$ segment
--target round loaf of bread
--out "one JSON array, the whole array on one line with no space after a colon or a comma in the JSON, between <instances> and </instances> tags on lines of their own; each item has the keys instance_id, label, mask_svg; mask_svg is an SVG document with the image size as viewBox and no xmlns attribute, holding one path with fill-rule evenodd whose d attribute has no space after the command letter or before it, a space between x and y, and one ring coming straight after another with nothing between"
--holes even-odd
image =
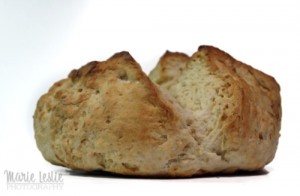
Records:
<instances>
[{"instance_id":1,"label":"round loaf of bread","mask_svg":"<svg viewBox=\"0 0 300 196\"><path fill-rule=\"evenodd\" d=\"M34 116L34 125L36 142L45 159L54 164L85 171L101 170L119 174L141 176L165 176L180 177L198 175L210 173L230 173L240 170L252 171L261 169L274 158L278 142L281 118L280 88L276 81L271 77L245 64L238 61L219 49L209 46L201 46L197 52L190 57L181 53L166 52L161 58L158 64L148 77L143 72L139 64L132 58L128 52L121 52L102 62L91 62L77 70L73 70L66 79L56 82L45 95L39 99Z\"/></svg>"}]
</instances>

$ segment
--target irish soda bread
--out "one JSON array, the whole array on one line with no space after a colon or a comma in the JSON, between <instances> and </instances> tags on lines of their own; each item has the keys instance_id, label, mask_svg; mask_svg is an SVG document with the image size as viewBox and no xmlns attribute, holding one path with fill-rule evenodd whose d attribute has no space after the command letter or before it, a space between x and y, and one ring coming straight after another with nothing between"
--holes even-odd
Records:
<instances>
[{"instance_id":1,"label":"irish soda bread","mask_svg":"<svg viewBox=\"0 0 300 196\"><path fill-rule=\"evenodd\" d=\"M181 53L166 52L161 58L156 67L148 78L143 72L139 64L126 52L117 53L106 61L100 62L91 62L77 70L73 70L68 77L54 84L47 93L39 99L34 116L35 137L38 147L45 159L54 164L65 166L73 169L89 171L100 170L126 175L147 176L176 176L180 177L198 175L209 173L230 173L240 170L252 171L261 169L274 158L278 142L281 118L280 87L273 78L245 64L238 61L219 49L209 46L202 46L190 57Z\"/></svg>"}]
</instances>

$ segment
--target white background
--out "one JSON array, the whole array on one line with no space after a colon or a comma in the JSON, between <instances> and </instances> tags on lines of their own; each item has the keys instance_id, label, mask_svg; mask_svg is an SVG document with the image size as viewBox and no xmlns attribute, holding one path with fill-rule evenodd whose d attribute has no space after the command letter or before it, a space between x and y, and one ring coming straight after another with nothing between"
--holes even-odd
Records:
<instances>
[{"instance_id":1,"label":"white background","mask_svg":"<svg viewBox=\"0 0 300 196\"><path fill-rule=\"evenodd\" d=\"M278 0L268 1L258 0L244 1L236 0L222 1L212 0L198 1L186 0L180 1L174 0L170 1L156 0L147 1L137 0L102 1L24 0L0 0L0 141L0 195L16 195L20 194L43 195L89 194L102 195L106 194L139 195L170 195L203 194L207 195L222 194L240 195L285 194L299 195L300 175L300 131L298 126L300 119L299 94L300 74L299 68L300 56L300 6L298 0ZM123 178L102 175L88 176L71 173L66 169L49 164L42 157L35 144L32 118L37 100L54 82L67 76L69 71L93 60L104 60L116 52L127 49L147 73L154 67L158 59L166 50L185 52L192 55L200 44L214 45L226 51L236 58L261 70L275 77L281 86L283 114L280 143L274 161L266 167L268 174L249 176L227 176L172 180ZM31 173L56 171L62 173L64 182L62 190L25 190L7 189L5 170L16 172L27 172Z\"/></svg>"}]
</instances>

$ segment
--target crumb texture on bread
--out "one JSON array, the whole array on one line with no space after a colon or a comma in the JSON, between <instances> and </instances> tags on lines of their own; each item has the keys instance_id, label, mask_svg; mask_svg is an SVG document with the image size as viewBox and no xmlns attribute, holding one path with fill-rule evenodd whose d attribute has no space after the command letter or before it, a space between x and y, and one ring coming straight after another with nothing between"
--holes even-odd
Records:
<instances>
[{"instance_id":1,"label":"crumb texture on bread","mask_svg":"<svg viewBox=\"0 0 300 196\"><path fill-rule=\"evenodd\" d=\"M182 53L175 53L167 51L160 59L157 65L147 78L139 65L128 52L119 52L104 62L93 61L77 70L73 70L66 79L57 82L39 99L34 116L35 139L38 147L45 159L54 164L65 166L74 169L90 171L95 170L102 170L120 174L143 176L186 176L199 175L207 173L229 173L241 170L251 171L261 169L274 158L278 142L281 118L280 88L275 79L235 59L226 53L212 46L201 46L191 57Z\"/></svg>"},{"instance_id":2,"label":"crumb texture on bread","mask_svg":"<svg viewBox=\"0 0 300 196\"><path fill-rule=\"evenodd\" d=\"M165 73L150 73L150 78L155 82L159 81L159 85L173 96L183 108L193 113L193 118L190 122L190 126L195 132L194 136L203 150L208 153L212 153L220 157L220 161L208 160L209 164L213 168L206 168L206 171L212 172L217 171L215 164L220 166L220 171L251 170L256 170L261 168L272 160L276 151L279 135L281 116L281 112L279 86L273 78L247 65L236 60L224 52L214 47L208 46L201 46L198 51L194 54L186 64L185 68L178 74L173 76L171 86L168 80L165 81L159 76ZM168 55L164 55L157 65L156 70L163 70L159 67L169 67L163 64L173 58L176 53L172 53L172 58Z\"/></svg>"}]
</instances>

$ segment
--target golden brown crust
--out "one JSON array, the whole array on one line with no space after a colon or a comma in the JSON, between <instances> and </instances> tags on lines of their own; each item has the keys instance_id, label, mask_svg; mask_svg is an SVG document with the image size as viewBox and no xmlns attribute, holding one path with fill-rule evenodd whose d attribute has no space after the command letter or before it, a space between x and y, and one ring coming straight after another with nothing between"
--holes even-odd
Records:
<instances>
[{"instance_id":1,"label":"golden brown crust","mask_svg":"<svg viewBox=\"0 0 300 196\"><path fill-rule=\"evenodd\" d=\"M93 61L77 70L71 71L68 77L54 84L45 95L40 98L34 116L35 137L39 148L46 160L54 164L81 170L102 170L125 175L146 176L188 176L219 172L230 173L240 170L258 170L273 159L278 142L281 114L279 86L273 78L247 65L236 60L226 53L216 48L209 46L201 46L198 51L191 57L181 53L174 53L167 51L161 58L157 67L150 73L150 78L160 86L155 85L142 71L139 65L128 52L121 52L114 55L106 61L101 62ZM193 99L184 99L185 96Z\"/></svg>"},{"instance_id":2,"label":"golden brown crust","mask_svg":"<svg viewBox=\"0 0 300 196\"><path fill-rule=\"evenodd\" d=\"M183 53L166 51L164 55L160 58L158 65L155 69L152 70L149 77L151 77L152 81L153 81L158 84L164 83L164 84L168 83L170 85L174 82L174 78L180 74L186 67L187 64L190 59L191 58L187 55Z\"/></svg>"},{"instance_id":3,"label":"golden brown crust","mask_svg":"<svg viewBox=\"0 0 300 196\"><path fill-rule=\"evenodd\" d=\"M277 147L281 120L280 89L275 79L235 59L226 53L212 46L200 46L198 51L192 56L190 61L186 65L191 67L199 65L188 65L199 60L208 66L210 73L225 82L227 91L230 95L230 99L234 102L230 104L229 100L224 100L229 106L224 108L221 114L220 120L225 125L210 133L211 137L205 136L200 145L204 146L206 149L221 155L222 159L230 163L222 166L224 170L222 172L226 171L247 170L258 170L271 161L274 157ZM161 71L150 75L151 79L173 95L181 103L186 102L178 87L178 83L189 82L182 76L187 74L178 73L172 77L173 82L171 84L164 76L164 72L169 72L170 70L166 70L162 71L162 67L169 69L175 68L165 65L167 61L172 61L172 58L167 59L169 55L162 58L155 69ZM212 138L219 133L218 139L213 139L217 142L212 142ZM187 89L180 88L184 91L188 90L193 87L188 85ZM176 53L172 53L173 60L175 59ZM195 120L200 122L202 117L199 118ZM195 129L202 130L199 127ZM212 172L208 170L205 172ZM215 164L214 161L211 165Z\"/></svg>"},{"instance_id":4,"label":"golden brown crust","mask_svg":"<svg viewBox=\"0 0 300 196\"><path fill-rule=\"evenodd\" d=\"M42 96L38 103L34 116L35 137L39 148L45 158L52 163L82 170L101 170L130 175L176 175L171 168L165 168L168 161L179 154L188 142L184 137L177 137L183 130L180 115L171 99L165 97L141 70L139 66L126 51L115 55L106 61L89 63L78 70L74 70L70 73L68 78L55 83L48 93Z\"/></svg>"},{"instance_id":5,"label":"golden brown crust","mask_svg":"<svg viewBox=\"0 0 300 196\"><path fill-rule=\"evenodd\" d=\"M236 84L240 89L243 101L241 106L242 112L240 116L241 120L240 124L234 123L238 125L237 134L231 131L235 129L228 129L226 141L229 149L238 149L237 153L244 157L249 166L248 170L252 170L261 168L273 159L276 151L278 142L281 118L281 112L280 87L274 78L243 63L235 59L226 53L212 46L200 46L198 51L205 54L210 64L217 66L224 75L225 73L225 69L236 82Z\"/></svg>"}]
</instances>

